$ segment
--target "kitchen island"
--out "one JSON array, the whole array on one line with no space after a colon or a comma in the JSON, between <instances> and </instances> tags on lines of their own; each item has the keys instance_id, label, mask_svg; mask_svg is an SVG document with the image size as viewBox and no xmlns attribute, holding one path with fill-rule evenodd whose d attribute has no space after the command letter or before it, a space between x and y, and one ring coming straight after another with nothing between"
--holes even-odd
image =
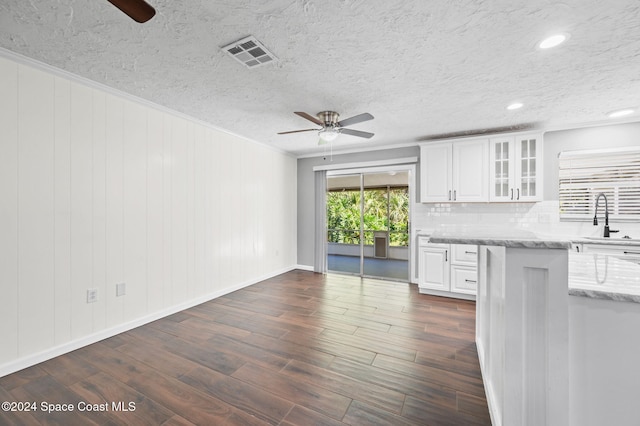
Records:
<instances>
[{"instance_id":1,"label":"kitchen island","mask_svg":"<svg viewBox=\"0 0 640 426\"><path fill-rule=\"evenodd\" d=\"M433 243L474 244L479 246L478 277L478 292L476 306L476 341L489 409L494 425L565 425L632 424L640 418L637 407L640 379L638 356L640 352L640 303L635 303L640 285L640 266L624 260L584 253L570 253L571 240L540 237L526 230L489 227L457 227L437 228L429 239ZM605 263L608 280L606 285L601 282Z\"/></svg>"}]
</instances>

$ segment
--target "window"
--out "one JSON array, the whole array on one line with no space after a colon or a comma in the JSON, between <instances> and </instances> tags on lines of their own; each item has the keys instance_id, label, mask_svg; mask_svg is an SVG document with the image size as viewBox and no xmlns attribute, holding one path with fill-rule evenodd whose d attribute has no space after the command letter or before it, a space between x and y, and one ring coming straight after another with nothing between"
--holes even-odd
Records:
<instances>
[{"instance_id":1,"label":"window","mask_svg":"<svg viewBox=\"0 0 640 426\"><path fill-rule=\"evenodd\" d=\"M409 200L408 187L393 187L389 186L385 188L367 188L363 190L364 202L364 245L373 245L374 239L374 231L389 231L389 246L408 247ZM360 190L348 189L327 191L327 211L328 241L333 243L350 244L360 244L360 213L361 195Z\"/></svg>"},{"instance_id":2,"label":"window","mask_svg":"<svg viewBox=\"0 0 640 426\"><path fill-rule=\"evenodd\" d=\"M596 199L599 193L604 193L607 198L610 218L618 220L640 220L640 148L633 148L563 152L559 156L559 186L560 220L593 220ZM600 205L599 212L604 212L604 205Z\"/></svg>"}]
</instances>

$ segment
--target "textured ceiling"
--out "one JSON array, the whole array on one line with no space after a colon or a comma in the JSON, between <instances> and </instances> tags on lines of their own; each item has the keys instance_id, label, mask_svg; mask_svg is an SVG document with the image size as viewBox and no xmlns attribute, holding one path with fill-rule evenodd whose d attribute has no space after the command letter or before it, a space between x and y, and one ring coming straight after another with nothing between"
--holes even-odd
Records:
<instances>
[{"instance_id":1,"label":"textured ceiling","mask_svg":"<svg viewBox=\"0 0 640 426\"><path fill-rule=\"evenodd\" d=\"M342 135L333 144L334 151L411 143L433 136L495 128L517 128L529 125L557 126L603 121L610 110L640 105L640 3L636 0L575 0L562 2L546 0L461 0L453 1L367 0L233 0L148 0L158 12L147 24L137 24L105 0L1 0L0 5L0 46L15 52L181 112L226 130L301 156L323 151L314 132L278 136L276 132L314 127L312 123L294 115L292 111L316 112L335 109L344 118L369 111L376 119L351 127L376 134L369 140ZM252 34L279 58L278 62L248 70L219 48ZM560 31L570 33L570 40L556 49L541 51L535 45L545 36ZM507 111L505 106L516 99L526 105L521 110Z\"/></svg>"}]
</instances>

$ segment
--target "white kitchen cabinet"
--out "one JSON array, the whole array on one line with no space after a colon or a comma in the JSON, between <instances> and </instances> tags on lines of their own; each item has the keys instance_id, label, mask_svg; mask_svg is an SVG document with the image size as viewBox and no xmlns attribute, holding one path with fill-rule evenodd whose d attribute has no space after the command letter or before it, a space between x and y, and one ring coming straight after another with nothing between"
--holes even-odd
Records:
<instances>
[{"instance_id":1,"label":"white kitchen cabinet","mask_svg":"<svg viewBox=\"0 0 640 426\"><path fill-rule=\"evenodd\" d=\"M450 291L454 293L461 293L475 296L477 284L477 268L478 248L476 245L452 244L451 247L452 254L451 261L451 286Z\"/></svg>"},{"instance_id":2,"label":"white kitchen cabinet","mask_svg":"<svg viewBox=\"0 0 640 426\"><path fill-rule=\"evenodd\" d=\"M640 245L622 245L600 244L582 244L583 252L613 256L636 263L640 263Z\"/></svg>"},{"instance_id":3,"label":"white kitchen cabinet","mask_svg":"<svg viewBox=\"0 0 640 426\"><path fill-rule=\"evenodd\" d=\"M420 151L421 195L420 202L448 202L452 201L452 155L453 151L451 143L422 145Z\"/></svg>"},{"instance_id":4,"label":"white kitchen cabinet","mask_svg":"<svg viewBox=\"0 0 640 426\"><path fill-rule=\"evenodd\" d=\"M451 264L451 286L450 291L454 293L462 293L474 295L476 294L477 282L477 267L464 266Z\"/></svg>"},{"instance_id":5,"label":"white kitchen cabinet","mask_svg":"<svg viewBox=\"0 0 640 426\"><path fill-rule=\"evenodd\" d=\"M472 139L425 144L421 145L420 167L421 179L421 202L485 202L489 200L488 179L489 139Z\"/></svg>"},{"instance_id":6,"label":"white kitchen cabinet","mask_svg":"<svg viewBox=\"0 0 640 426\"><path fill-rule=\"evenodd\" d=\"M450 287L449 244L426 244L419 247L420 258L419 261L419 288L444 291L449 291Z\"/></svg>"},{"instance_id":7,"label":"white kitchen cabinet","mask_svg":"<svg viewBox=\"0 0 640 426\"><path fill-rule=\"evenodd\" d=\"M452 264L458 265L465 266L477 267L477 256L478 250L476 245L458 244L453 244L451 248L452 248Z\"/></svg>"},{"instance_id":8,"label":"white kitchen cabinet","mask_svg":"<svg viewBox=\"0 0 640 426\"><path fill-rule=\"evenodd\" d=\"M490 194L489 201L494 202L530 202L542 200L542 137L537 134L527 134L523 135L510 135L498 136L490 138L489 150L490 154L489 167L490 179L489 186Z\"/></svg>"},{"instance_id":9,"label":"white kitchen cabinet","mask_svg":"<svg viewBox=\"0 0 640 426\"><path fill-rule=\"evenodd\" d=\"M419 293L430 294L449 297L475 299L477 280L477 246L472 245L444 244L436 244L428 243L428 237L420 237L419 242Z\"/></svg>"}]
</instances>

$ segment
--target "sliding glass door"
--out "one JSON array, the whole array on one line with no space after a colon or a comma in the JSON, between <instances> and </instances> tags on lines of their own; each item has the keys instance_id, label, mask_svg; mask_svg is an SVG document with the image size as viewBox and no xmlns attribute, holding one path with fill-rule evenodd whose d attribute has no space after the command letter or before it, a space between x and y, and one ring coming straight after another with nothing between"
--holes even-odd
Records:
<instances>
[{"instance_id":1,"label":"sliding glass door","mask_svg":"<svg viewBox=\"0 0 640 426\"><path fill-rule=\"evenodd\" d=\"M367 171L358 173L327 175L327 221L328 271L403 281L409 281L409 171Z\"/></svg>"}]
</instances>

